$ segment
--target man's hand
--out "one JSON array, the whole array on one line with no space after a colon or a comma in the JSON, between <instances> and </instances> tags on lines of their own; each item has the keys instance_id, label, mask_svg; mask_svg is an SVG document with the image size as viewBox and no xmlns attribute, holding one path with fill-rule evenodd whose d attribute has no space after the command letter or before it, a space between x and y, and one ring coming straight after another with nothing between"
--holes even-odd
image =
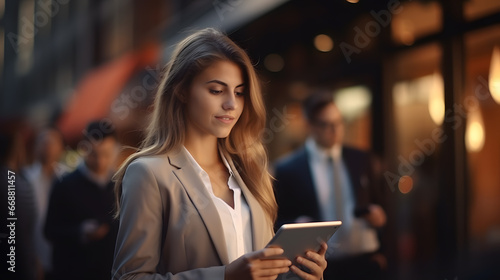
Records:
<instances>
[{"instance_id":1,"label":"man's hand","mask_svg":"<svg viewBox=\"0 0 500 280\"><path fill-rule=\"evenodd\" d=\"M85 220L82 224L81 228L82 228L83 241L85 242L101 240L103 238L107 235L110 229L109 225L107 224L100 224L95 220L91 219L89 220Z\"/></svg>"},{"instance_id":2,"label":"man's hand","mask_svg":"<svg viewBox=\"0 0 500 280\"><path fill-rule=\"evenodd\" d=\"M368 207L369 212L365 215L363 217L370 225L376 228L383 227L386 223L387 218L385 212L382 208L381 206L374 204L370 204Z\"/></svg>"}]
</instances>

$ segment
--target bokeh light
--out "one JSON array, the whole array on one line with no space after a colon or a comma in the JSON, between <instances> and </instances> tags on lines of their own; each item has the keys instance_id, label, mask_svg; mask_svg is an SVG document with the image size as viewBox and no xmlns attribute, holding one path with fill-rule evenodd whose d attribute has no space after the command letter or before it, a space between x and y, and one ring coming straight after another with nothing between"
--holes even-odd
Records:
<instances>
[{"instance_id":1,"label":"bokeh light","mask_svg":"<svg viewBox=\"0 0 500 280\"><path fill-rule=\"evenodd\" d=\"M334 43L332 39L328 35L322 34L320 34L316 36L314 40L314 44L316 48L317 49L322 52L328 52L332 50L334 45Z\"/></svg>"},{"instance_id":2,"label":"bokeh light","mask_svg":"<svg viewBox=\"0 0 500 280\"><path fill-rule=\"evenodd\" d=\"M264 64L265 68L271 72L277 72L281 71L284 67L284 60L281 55L277 54L270 54L266 56L264 60Z\"/></svg>"},{"instance_id":3,"label":"bokeh light","mask_svg":"<svg viewBox=\"0 0 500 280\"><path fill-rule=\"evenodd\" d=\"M398 186L399 191L403 194L407 194L412 191L413 187L413 180L410 176L406 175L404 175L399 179Z\"/></svg>"}]
</instances>

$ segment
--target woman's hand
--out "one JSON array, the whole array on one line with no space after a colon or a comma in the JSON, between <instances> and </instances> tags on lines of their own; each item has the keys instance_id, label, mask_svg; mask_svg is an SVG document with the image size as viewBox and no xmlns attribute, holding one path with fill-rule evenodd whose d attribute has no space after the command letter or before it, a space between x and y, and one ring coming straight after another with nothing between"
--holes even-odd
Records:
<instances>
[{"instance_id":1,"label":"woman's hand","mask_svg":"<svg viewBox=\"0 0 500 280\"><path fill-rule=\"evenodd\" d=\"M284 251L280 248L264 248L264 249L246 254L242 256L226 266L225 273L225 280L256 279L268 280L273 280L277 278L279 274L285 273L289 271L289 266L292 264L290 260L286 259L281 256ZM277 257L274 259L265 259L268 257Z\"/></svg>"},{"instance_id":2,"label":"woman's hand","mask_svg":"<svg viewBox=\"0 0 500 280\"><path fill-rule=\"evenodd\" d=\"M323 273L327 266L327 263L325 257L326 252L328 247L326 243L322 243L321 247L318 252L310 251L306 252L306 257L297 257L297 262L301 265L307 268L311 272L307 272L301 269L294 265L291 266L291 270L297 275L303 279L307 280L322 279L323 277Z\"/></svg>"}]
</instances>

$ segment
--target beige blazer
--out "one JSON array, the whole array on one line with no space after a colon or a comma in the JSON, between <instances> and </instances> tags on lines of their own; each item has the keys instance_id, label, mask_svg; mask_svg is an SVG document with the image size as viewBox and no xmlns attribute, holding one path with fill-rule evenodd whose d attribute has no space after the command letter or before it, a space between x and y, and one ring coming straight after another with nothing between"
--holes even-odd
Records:
<instances>
[{"instance_id":1,"label":"beige blazer","mask_svg":"<svg viewBox=\"0 0 500 280\"><path fill-rule=\"evenodd\" d=\"M183 149L179 149L174 152L164 155L138 158L129 165L124 176L122 187L120 226L117 239L112 275L113 279L224 279L225 266L228 262L228 255L221 222L216 208L203 183L189 162L187 152ZM273 233L265 218L263 210L245 185L230 158L226 157L250 209L252 224L253 250L261 250L272 237Z\"/></svg>"}]
</instances>

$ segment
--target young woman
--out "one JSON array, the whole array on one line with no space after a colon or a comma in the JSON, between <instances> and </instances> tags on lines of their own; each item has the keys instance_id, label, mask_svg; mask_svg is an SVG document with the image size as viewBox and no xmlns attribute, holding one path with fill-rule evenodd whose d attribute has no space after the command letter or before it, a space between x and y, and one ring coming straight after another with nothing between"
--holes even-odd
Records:
<instances>
[{"instance_id":1,"label":"young woman","mask_svg":"<svg viewBox=\"0 0 500 280\"><path fill-rule=\"evenodd\" d=\"M167 68L156 97L155 106L147 136L140 150L128 158L116 175L116 186L120 224L112 273L114 279L274 279L280 274L290 271L305 279L320 279L326 266L325 258L326 244L317 252L308 252L307 258L297 259L309 272L299 269L288 260L279 257L283 250L279 248L264 248L273 235L273 226L277 208L267 167L267 157L259 135L265 124L265 110L257 77L247 54L226 36L212 29L205 29L188 37L178 45Z\"/></svg>"}]
</instances>

